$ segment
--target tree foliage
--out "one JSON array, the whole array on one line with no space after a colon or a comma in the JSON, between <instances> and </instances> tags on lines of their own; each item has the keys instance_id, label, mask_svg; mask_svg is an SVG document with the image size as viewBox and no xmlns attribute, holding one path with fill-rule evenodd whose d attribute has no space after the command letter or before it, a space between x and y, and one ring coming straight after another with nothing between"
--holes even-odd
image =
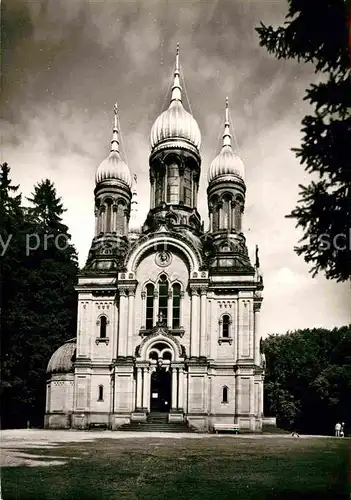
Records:
<instances>
[{"instance_id":1,"label":"tree foliage","mask_svg":"<svg viewBox=\"0 0 351 500\"><path fill-rule=\"evenodd\" d=\"M306 116L302 122L303 137L301 147L293 149L305 170L316 178L306 186L300 185L300 199L296 207L288 217L294 218L303 231L301 245L295 248L298 255L303 255L306 262L312 265L311 270L314 276L320 272L324 272L327 278L345 281L351 278L351 240L350 236L351 206L351 165L349 149L349 143L351 135L351 94L348 49L348 20L347 3L343 0L288 0L288 11L284 25L276 28L262 24L257 30L260 40L260 44L279 59L295 59L300 62L312 63L321 77L319 84L312 83L306 91L305 100L309 102L314 109L314 114Z\"/></svg>"},{"instance_id":2,"label":"tree foliage","mask_svg":"<svg viewBox=\"0 0 351 500\"><path fill-rule=\"evenodd\" d=\"M265 384L267 412L276 416L278 425L287 429L297 429L303 432L332 434L336 421L344 421L351 429L351 420L347 421L349 417L349 406L351 399L351 325L331 330L321 329L311 329L300 330L282 335L272 335L262 342L267 361Z\"/></svg>"},{"instance_id":3,"label":"tree foliage","mask_svg":"<svg viewBox=\"0 0 351 500\"><path fill-rule=\"evenodd\" d=\"M52 183L48 180L42 181L35 188L28 207L23 205L21 196L17 194L18 186L13 186L9 178L10 168L4 163L0 173L1 205L0 233L3 241L11 234L12 238L6 251L2 257L2 339L2 396L1 415L3 427L25 426L28 420L34 425L42 425L45 408L45 395L46 367L52 353L68 338L75 336L76 320L76 293L74 289L78 269L76 252L70 241L69 229L61 222L64 209Z\"/></svg>"}]
</instances>

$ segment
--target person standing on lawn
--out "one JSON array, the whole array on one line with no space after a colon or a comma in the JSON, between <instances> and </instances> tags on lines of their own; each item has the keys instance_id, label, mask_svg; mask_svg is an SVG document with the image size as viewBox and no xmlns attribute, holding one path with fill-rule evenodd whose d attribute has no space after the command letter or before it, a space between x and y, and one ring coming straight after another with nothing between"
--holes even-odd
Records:
<instances>
[{"instance_id":1,"label":"person standing on lawn","mask_svg":"<svg viewBox=\"0 0 351 500\"><path fill-rule=\"evenodd\" d=\"M344 428L345 424L343 421L341 424L340 435L340 437L344 437Z\"/></svg>"},{"instance_id":2,"label":"person standing on lawn","mask_svg":"<svg viewBox=\"0 0 351 500\"><path fill-rule=\"evenodd\" d=\"M335 437L340 437L341 424L338 421L335 426Z\"/></svg>"}]
</instances>

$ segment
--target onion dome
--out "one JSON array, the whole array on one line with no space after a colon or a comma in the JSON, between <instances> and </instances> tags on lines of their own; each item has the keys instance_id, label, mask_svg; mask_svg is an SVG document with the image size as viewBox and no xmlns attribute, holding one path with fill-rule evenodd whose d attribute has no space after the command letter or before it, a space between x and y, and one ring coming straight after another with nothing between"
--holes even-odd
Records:
<instances>
[{"instance_id":1,"label":"onion dome","mask_svg":"<svg viewBox=\"0 0 351 500\"><path fill-rule=\"evenodd\" d=\"M198 124L191 114L183 108L180 80L179 51L179 42L177 46L175 71L170 104L168 109L161 114L156 120L151 129L151 146L153 151L170 147L176 147L183 148L188 146L191 149L195 149L197 153L201 144L201 135Z\"/></svg>"},{"instance_id":2,"label":"onion dome","mask_svg":"<svg viewBox=\"0 0 351 500\"><path fill-rule=\"evenodd\" d=\"M228 99L227 97L226 100L225 121L222 150L212 162L210 166L208 178L209 182L213 181L216 178L223 175L233 175L243 180L245 174L244 165L240 157L233 151L232 147L229 118Z\"/></svg>"},{"instance_id":3,"label":"onion dome","mask_svg":"<svg viewBox=\"0 0 351 500\"><path fill-rule=\"evenodd\" d=\"M73 364L75 359L76 351L76 338L72 338L64 343L64 344L57 349L51 357L47 367L47 374L58 373L74 373L74 368Z\"/></svg>"},{"instance_id":4,"label":"onion dome","mask_svg":"<svg viewBox=\"0 0 351 500\"><path fill-rule=\"evenodd\" d=\"M104 160L102 162L97 169L95 178L96 184L106 180L117 180L123 182L129 187L131 186L131 177L129 169L126 163L122 159L120 155L119 148L118 118L118 108L116 103L114 107L114 122L113 135L111 143L111 150L109 156Z\"/></svg>"}]
</instances>

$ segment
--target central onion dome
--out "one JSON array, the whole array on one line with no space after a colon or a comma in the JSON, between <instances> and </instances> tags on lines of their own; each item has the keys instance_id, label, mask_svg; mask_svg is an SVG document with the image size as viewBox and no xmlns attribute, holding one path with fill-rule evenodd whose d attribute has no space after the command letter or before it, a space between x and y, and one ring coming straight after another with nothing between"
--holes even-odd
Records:
<instances>
[{"instance_id":1,"label":"central onion dome","mask_svg":"<svg viewBox=\"0 0 351 500\"><path fill-rule=\"evenodd\" d=\"M212 162L210 166L208 177L209 182L220 176L229 175L238 177L244 181L245 173L244 165L240 157L232 150L228 104L228 98L226 98L225 124L224 129L222 150Z\"/></svg>"},{"instance_id":2,"label":"central onion dome","mask_svg":"<svg viewBox=\"0 0 351 500\"><path fill-rule=\"evenodd\" d=\"M123 182L130 188L131 186L131 175L128 166L121 158L119 150L118 127L118 111L117 104L115 104L114 111L115 114L114 119L113 135L111 143L111 150L109 155L99 166L96 172L95 179L96 184L97 184L103 181L116 180Z\"/></svg>"},{"instance_id":3,"label":"central onion dome","mask_svg":"<svg viewBox=\"0 0 351 500\"><path fill-rule=\"evenodd\" d=\"M198 124L191 114L184 109L182 102L180 80L179 57L179 43L177 46L176 61L170 106L167 110L162 113L156 120L151 129L151 146L153 151L172 146L182 148L186 147L195 148L197 153L201 144L201 135Z\"/></svg>"}]
</instances>

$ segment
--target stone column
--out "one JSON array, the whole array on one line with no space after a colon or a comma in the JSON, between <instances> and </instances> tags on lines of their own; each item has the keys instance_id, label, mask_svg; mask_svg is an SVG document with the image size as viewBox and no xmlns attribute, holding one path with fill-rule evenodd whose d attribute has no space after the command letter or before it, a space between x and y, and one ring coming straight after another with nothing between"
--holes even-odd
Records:
<instances>
[{"instance_id":1,"label":"stone column","mask_svg":"<svg viewBox=\"0 0 351 500\"><path fill-rule=\"evenodd\" d=\"M254 364L258 366L260 365L260 341L261 337L260 326L260 311L257 304L254 303Z\"/></svg>"},{"instance_id":2,"label":"stone column","mask_svg":"<svg viewBox=\"0 0 351 500\"><path fill-rule=\"evenodd\" d=\"M112 331L111 333L112 341L112 359L116 359L117 358L117 354L118 344L117 345L118 339L117 334L118 330L119 318L119 308L117 308L114 303L113 307L113 311L111 325L110 327Z\"/></svg>"},{"instance_id":3,"label":"stone column","mask_svg":"<svg viewBox=\"0 0 351 500\"><path fill-rule=\"evenodd\" d=\"M144 367L143 370L143 402L142 407L147 409L149 408L150 388L150 372L149 367Z\"/></svg>"},{"instance_id":4,"label":"stone column","mask_svg":"<svg viewBox=\"0 0 351 500\"><path fill-rule=\"evenodd\" d=\"M171 408L173 409L177 409L177 395L178 391L177 377L177 369L176 367L172 367L172 395Z\"/></svg>"},{"instance_id":5,"label":"stone column","mask_svg":"<svg viewBox=\"0 0 351 500\"><path fill-rule=\"evenodd\" d=\"M150 209L154 208L154 184L152 180L151 179L150 192Z\"/></svg>"},{"instance_id":6,"label":"stone column","mask_svg":"<svg viewBox=\"0 0 351 500\"><path fill-rule=\"evenodd\" d=\"M235 419L237 424L238 422L238 416L240 412L240 389L241 391L240 384L240 375L236 375L235 380Z\"/></svg>"},{"instance_id":7,"label":"stone column","mask_svg":"<svg viewBox=\"0 0 351 500\"><path fill-rule=\"evenodd\" d=\"M165 165L164 176L164 188L163 201L167 203L167 199L168 181L168 169L167 165Z\"/></svg>"},{"instance_id":8,"label":"stone column","mask_svg":"<svg viewBox=\"0 0 351 500\"><path fill-rule=\"evenodd\" d=\"M129 288L128 301L128 326L127 347L127 355L132 357L133 353L133 339L134 323L134 319L135 313L134 308L135 288Z\"/></svg>"},{"instance_id":9,"label":"stone column","mask_svg":"<svg viewBox=\"0 0 351 500\"><path fill-rule=\"evenodd\" d=\"M137 375L136 394L137 392L136 405L139 410L142 406L142 396L143 392L142 381L142 369L141 367L137 367Z\"/></svg>"},{"instance_id":10,"label":"stone column","mask_svg":"<svg viewBox=\"0 0 351 500\"><path fill-rule=\"evenodd\" d=\"M209 230L212 234L213 230L213 211L211 210L209 214Z\"/></svg>"},{"instance_id":11,"label":"stone column","mask_svg":"<svg viewBox=\"0 0 351 500\"><path fill-rule=\"evenodd\" d=\"M154 294L153 305L154 305L153 310L153 326L155 326L157 322L158 314L158 290L156 289L157 285L156 285L154 290Z\"/></svg>"},{"instance_id":12,"label":"stone column","mask_svg":"<svg viewBox=\"0 0 351 500\"><path fill-rule=\"evenodd\" d=\"M173 323L173 311L172 294L172 290L171 287L168 291L168 302L167 307L168 311L167 318L167 326L171 329L172 329Z\"/></svg>"},{"instance_id":13,"label":"stone column","mask_svg":"<svg viewBox=\"0 0 351 500\"><path fill-rule=\"evenodd\" d=\"M211 373L208 378L208 411L211 416L212 410L212 388L213 378Z\"/></svg>"},{"instance_id":14,"label":"stone column","mask_svg":"<svg viewBox=\"0 0 351 500\"><path fill-rule=\"evenodd\" d=\"M231 226L229 226L233 229L235 229L235 202L232 202L230 206L231 216Z\"/></svg>"},{"instance_id":15,"label":"stone column","mask_svg":"<svg viewBox=\"0 0 351 500\"><path fill-rule=\"evenodd\" d=\"M222 229L223 225L223 204L219 204L218 207L218 228L219 230Z\"/></svg>"},{"instance_id":16,"label":"stone column","mask_svg":"<svg viewBox=\"0 0 351 500\"><path fill-rule=\"evenodd\" d=\"M255 392L254 381L254 377L252 374L250 377L250 386L249 384L250 390L250 413L251 415L255 414Z\"/></svg>"},{"instance_id":17,"label":"stone column","mask_svg":"<svg viewBox=\"0 0 351 500\"><path fill-rule=\"evenodd\" d=\"M207 356L207 334L206 330L207 324L207 288L200 288L201 299L201 303L200 326L200 341L199 352L200 356Z\"/></svg>"},{"instance_id":18,"label":"stone column","mask_svg":"<svg viewBox=\"0 0 351 500\"><path fill-rule=\"evenodd\" d=\"M117 223L116 225L117 219L117 205L113 205L112 208L112 223L111 232L116 232L117 230Z\"/></svg>"},{"instance_id":19,"label":"stone column","mask_svg":"<svg viewBox=\"0 0 351 500\"><path fill-rule=\"evenodd\" d=\"M183 327L184 325L184 320L183 322L184 316L184 296L185 294L183 290L181 290L180 295L180 327Z\"/></svg>"},{"instance_id":20,"label":"stone column","mask_svg":"<svg viewBox=\"0 0 351 500\"><path fill-rule=\"evenodd\" d=\"M199 307L198 309L199 297L198 291L196 288L192 288L191 291L192 296L191 297L191 331L190 354L191 357L199 357Z\"/></svg>"},{"instance_id":21,"label":"stone column","mask_svg":"<svg viewBox=\"0 0 351 500\"><path fill-rule=\"evenodd\" d=\"M260 382L259 387L260 385L259 390L260 397L259 399L260 403L259 410L259 416L262 417L264 416L264 377L262 377L262 379Z\"/></svg>"},{"instance_id":22,"label":"stone column","mask_svg":"<svg viewBox=\"0 0 351 500\"><path fill-rule=\"evenodd\" d=\"M96 208L94 212L95 220L95 235L96 237L99 233L98 232L99 228L98 225L99 227L99 222L98 211Z\"/></svg>"},{"instance_id":23,"label":"stone column","mask_svg":"<svg viewBox=\"0 0 351 500\"><path fill-rule=\"evenodd\" d=\"M179 409L183 409L184 407L184 370L181 366L181 368L179 368L178 389L178 407Z\"/></svg>"},{"instance_id":24,"label":"stone column","mask_svg":"<svg viewBox=\"0 0 351 500\"><path fill-rule=\"evenodd\" d=\"M141 316L142 320L141 321L141 329L145 329L146 327L146 293L144 290L141 294L141 308L142 306Z\"/></svg>"},{"instance_id":25,"label":"stone column","mask_svg":"<svg viewBox=\"0 0 351 500\"><path fill-rule=\"evenodd\" d=\"M118 357L123 356L124 358L127 354L127 345L128 325L127 321L128 315L128 299L125 288L121 288L119 291L119 318L118 341Z\"/></svg>"},{"instance_id":26,"label":"stone column","mask_svg":"<svg viewBox=\"0 0 351 500\"><path fill-rule=\"evenodd\" d=\"M126 236L128 233L128 211L126 210L124 210L123 222L124 224L124 230L123 234Z\"/></svg>"},{"instance_id":27,"label":"stone column","mask_svg":"<svg viewBox=\"0 0 351 500\"><path fill-rule=\"evenodd\" d=\"M105 232L105 227L106 213L104 205L101 209L101 221L100 232Z\"/></svg>"}]
</instances>

